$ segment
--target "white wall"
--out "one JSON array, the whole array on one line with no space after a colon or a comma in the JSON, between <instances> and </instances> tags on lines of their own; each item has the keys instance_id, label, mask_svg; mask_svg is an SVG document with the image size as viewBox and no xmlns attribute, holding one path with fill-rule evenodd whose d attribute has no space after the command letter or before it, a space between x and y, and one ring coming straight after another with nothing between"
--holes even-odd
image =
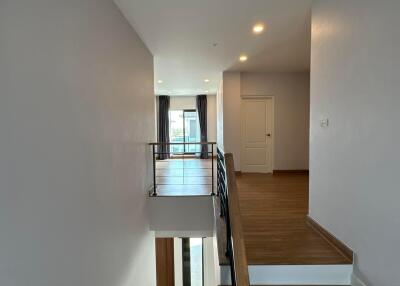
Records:
<instances>
[{"instance_id":1,"label":"white wall","mask_svg":"<svg viewBox=\"0 0 400 286\"><path fill-rule=\"evenodd\" d=\"M223 148L224 142L224 136L223 132L224 128L223 123L223 79L221 78L216 96L216 118L217 124L216 122L217 128L217 132L216 130L217 136L217 143L220 148Z\"/></svg>"},{"instance_id":2,"label":"white wall","mask_svg":"<svg viewBox=\"0 0 400 286\"><path fill-rule=\"evenodd\" d=\"M156 231L158 237L172 237L176 236L185 237L194 237L211 236L213 232L213 223L214 219L213 214L213 202L211 196L197 196L175 197L148 197L149 205L150 229Z\"/></svg>"},{"instance_id":3,"label":"white wall","mask_svg":"<svg viewBox=\"0 0 400 286\"><path fill-rule=\"evenodd\" d=\"M196 97L194 96L170 96L170 110L174 110L191 109L196 109Z\"/></svg>"},{"instance_id":4,"label":"white wall","mask_svg":"<svg viewBox=\"0 0 400 286\"><path fill-rule=\"evenodd\" d=\"M153 138L154 112L153 77L153 57L111 0L1 0L0 5L0 230L0 285L63 286L79 285L96 286L155 285L155 267L154 240L149 228L146 207L147 168L146 143Z\"/></svg>"},{"instance_id":5,"label":"white wall","mask_svg":"<svg viewBox=\"0 0 400 286\"><path fill-rule=\"evenodd\" d=\"M216 95L207 95L207 131L208 141L212 142L216 142L217 140L217 108Z\"/></svg>"},{"instance_id":6,"label":"white wall","mask_svg":"<svg viewBox=\"0 0 400 286\"><path fill-rule=\"evenodd\" d=\"M240 107L241 101L240 97L244 95L274 96L275 100L275 111L274 158L274 170L297 170L308 169L309 145L309 76L309 72L279 73L252 73L224 72L224 143L226 152L233 152L235 161L235 168L240 171Z\"/></svg>"},{"instance_id":7,"label":"white wall","mask_svg":"<svg viewBox=\"0 0 400 286\"><path fill-rule=\"evenodd\" d=\"M223 97L223 136L224 152L228 153L232 153L234 157L235 170L240 170L240 141L241 143L240 124L240 72L223 72L223 87L222 91Z\"/></svg>"},{"instance_id":8,"label":"white wall","mask_svg":"<svg viewBox=\"0 0 400 286\"><path fill-rule=\"evenodd\" d=\"M398 244L400 240L399 186L400 138L399 126L400 118L400 56L400 19L398 15L400 10L400 1L389 1L356 0L352 1L314 1L312 21L311 103L310 215L356 252L356 274L369 285L384 286L400 286L399 258L400 250ZM319 120L323 118L329 118L330 124L328 128L321 128Z\"/></svg>"},{"instance_id":9,"label":"white wall","mask_svg":"<svg viewBox=\"0 0 400 286\"><path fill-rule=\"evenodd\" d=\"M182 238L178 237L174 237L174 286L183 286L183 271L182 246Z\"/></svg>"},{"instance_id":10,"label":"white wall","mask_svg":"<svg viewBox=\"0 0 400 286\"><path fill-rule=\"evenodd\" d=\"M203 240L203 250L204 256L203 254L204 264L204 286L213 286L218 285L215 275L215 268L220 265L217 264L219 263L214 260L214 252L213 237L205 237Z\"/></svg>"}]
</instances>

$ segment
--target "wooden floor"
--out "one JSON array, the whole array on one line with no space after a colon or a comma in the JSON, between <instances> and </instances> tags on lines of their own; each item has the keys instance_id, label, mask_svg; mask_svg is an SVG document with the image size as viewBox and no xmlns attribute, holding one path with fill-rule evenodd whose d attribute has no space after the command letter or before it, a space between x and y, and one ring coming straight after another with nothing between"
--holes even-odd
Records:
<instances>
[{"instance_id":1,"label":"wooden floor","mask_svg":"<svg viewBox=\"0 0 400 286\"><path fill-rule=\"evenodd\" d=\"M280 174L276 175L264 174L244 174L237 177L238 192L247 256L249 265L339 264L346 264L350 262L305 223L308 212L308 174ZM193 159L173 159L157 161L157 191L159 196L196 196L209 195L211 191L211 160ZM220 249L221 255L225 249ZM226 264L226 261L219 262Z\"/></svg>"},{"instance_id":2,"label":"wooden floor","mask_svg":"<svg viewBox=\"0 0 400 286\"><path fill-rule=\"evenodd\" d=\"M306 224L306 216L308 212L308 174L281 174L277 175L263 174L244 174L237 176L237 182L246 250L249 265L274 265L323 264L347 264L350 262Z\"/></svg>"},{"instance_id":3,"label":"wooden floor","mask_svg":"<svg viewBox=\"0 0 400 286\"><path fill-rule=\"evenodd\" d=\"M175 159L159 160L156 161L156 179L158 196L199 196L210 195L212 188L212 163L211 159L185 158L173 158ZM214 159L214 174L216 170L216 163Z\"/></svg>"}]
</instances>

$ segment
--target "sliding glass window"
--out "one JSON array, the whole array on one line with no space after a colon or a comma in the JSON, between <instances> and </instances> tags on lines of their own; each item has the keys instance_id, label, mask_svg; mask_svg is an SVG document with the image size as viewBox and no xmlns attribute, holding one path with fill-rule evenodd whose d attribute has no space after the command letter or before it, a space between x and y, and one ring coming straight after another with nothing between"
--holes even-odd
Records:
<instances>
[{"instance_id":1,"label":"sliding glass window","mask_svg":"<svg viewBox=\"0 0 400 286\"><path fill-rule=\"evenodd\" d=\"M170 110L170 141L173 143L179 143L200 142L200 131L197 112L196 110ZM200 151L200 147L196 145L171 145L171 154L178 153L193 154Z\"/></svg>"}]
</instances>

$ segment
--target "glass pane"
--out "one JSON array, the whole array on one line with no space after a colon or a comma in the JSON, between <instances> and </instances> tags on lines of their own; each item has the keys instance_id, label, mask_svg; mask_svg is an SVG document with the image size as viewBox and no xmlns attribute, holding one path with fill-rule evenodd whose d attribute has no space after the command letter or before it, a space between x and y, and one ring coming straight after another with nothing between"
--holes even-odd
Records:
<instances>
[{"instance_id":1,"label":"glass pane","mask_svg":"<svg viewBox=\"0 0 400 286\"><path fill-rule=\"evenodd\" d=\"M169 130L170 134L170 142L175 143L184 142L183 129L183 110L171 110L169 114L170 120L170 126ZM180 153L184 151L184 149L183 145L171 145L170 149L171 153Z\"/></svg>"},{"instance_id":2,"label":"glass pane","mask_svg":"<svg viewBox=\"0 0 400 286\"><path fill-rule=\"evenodd\" d=\"M185 124L185 142L199 142L200 140L200 133L198 119L197 112L195 111L186 111L184 112ZM200 149L200 147L196 145L186 145L186 152L198 152Z\"/></svg>"},{"instance_id":3,"label":"glass pane","mask_svg":"<svg viewBox=\"0 0 400 286\"><path fill-rule=\"evenodd\" d=\"M203 286L203 243L202 238L190 238L190 260L191 282L191 286Z\"/></svg>"}]
</instances>

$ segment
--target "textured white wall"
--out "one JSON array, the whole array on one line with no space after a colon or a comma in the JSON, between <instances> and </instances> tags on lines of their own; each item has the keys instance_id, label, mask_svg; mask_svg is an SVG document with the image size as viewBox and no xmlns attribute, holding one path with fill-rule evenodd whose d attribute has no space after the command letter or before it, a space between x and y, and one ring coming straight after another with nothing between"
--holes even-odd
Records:
<instances>
[{"instance_id":1,"label":"textured white wall","mask_svg":"<svg viewBox=\"0 0 400 286\"><path fill-rule=\"evenodd\" d=\"M399 127L400 117L400 56L400 34L399 1L384 1L360 0L346 1L314 1L312 21L311 100L310 215L340 239L349 245L356 252L355 273L369 285L384 286L400 286L399 258L400 252L398 245L400 239L399 187L400 137ZM330 124L328 128L321 128L319 121L323 118L329 118Z\"/></svg>"},{"instance_id":2,"label":"textured white wall","mask_svg":"<svg viewBox=\"0 0 400 286\"><path fill-rule=\"evenodd\" d=\"M234 156L236 170L240 170L240 136L241 131L240 126L241 95L269 96L274 96L275 100L275 113L274 156L274 170L289 170L308 169L309 145L309 107L310 103L309 80L309 72L279 73L251 73L225 72L224 77L224 145L227 152L233 152Z\"/></svg>"},{"instance_id":3,"label":"textured white wall","mask_svg":"<svg viewBox=\"0 0 400 286\"><path fill-rule=\"evenodd\" d=\"M111 0L1 0L0 5L0 211L0 285L63 286L79 285L96 286L155 285L154 239L150 231L146 209L147 166L146 143L154 138L153 57Z\"/></svg>"}]
</instances>

